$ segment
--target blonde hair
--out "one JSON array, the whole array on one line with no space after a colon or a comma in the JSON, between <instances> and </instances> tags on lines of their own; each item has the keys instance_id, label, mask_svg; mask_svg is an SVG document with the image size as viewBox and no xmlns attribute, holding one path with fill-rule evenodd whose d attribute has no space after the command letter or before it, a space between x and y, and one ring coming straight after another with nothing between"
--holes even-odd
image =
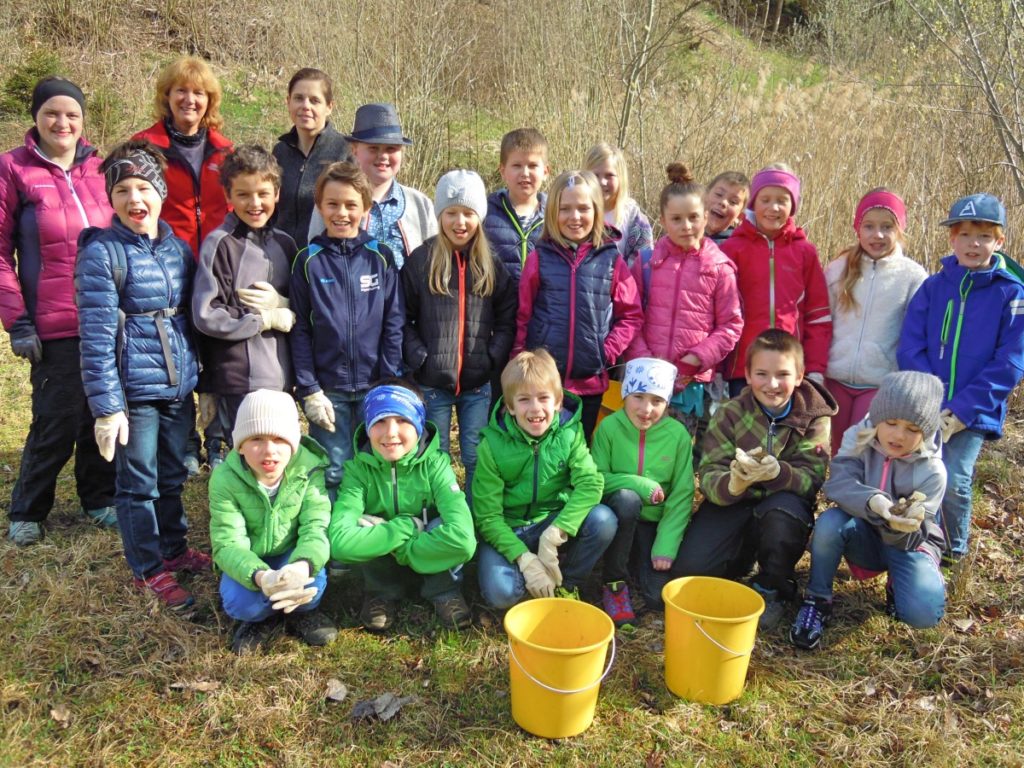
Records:
<instances>
[{"instance_id":1,"label":"blonde hair","mask_svg":"<svg viewBox=\"0 0 1024 768\"><path fill-rule=\"evenodd\" d=\"M629 193L628 169L625 157L622 150L605 142L601 142L593 146L585 156L584 169L592 172L603 163L610 160L618 176L619 182L619 188L612 206L609 210L612 214L613 224L619 226L625 213L626 204L630 198Z\"/></svg>"},{"instance_id":2,"label":"blonde hair","mask_svg":"<svg viewBox=\"0 0 1024 768\"><path fill-rule=\"evenodd\" d=\"M531 386L553 392L558 400L562 400L562 383L555 360L545 348L538 348L533 350L524 350L507 363L501 374L502 397L507 407L511 407L515 396L523 387Z\"/></svg>"},{"instance_id":3,"label":"blonde hair","mask_svg":"<svg viewBox=\"0 0 1024 768\"><path fill-rule=\"evenodd\" d=\"M473 281L471 291L479 296L490 296L493 292L495 284L495 269L494 258L478 217L478 229L468 247L468 261ZM452 272L452 259L456 248L445 233L439 221L439 230L430 249L430 260L428 272L428 284L430 292L436 295L450 295L449 285Z\"/></svg>"},{"instance_id":4,"label":"blonde hair","mask_svg":"<svg viewBox=\"0 0 1024 768\"><path fill-rule=\"evenodd\" d=\"M176 85L183 84L202 89L206 93L208 100L207 108L200 122L201 126L210 129L219 130L224 122L219 110L222 98L222 91L218 80L207 62L193 56L183 56L168 64L161 72L156 82L155 91L155 115L160 122L173 118L169 103L170 90Z\"/></svg>"},{"instance_id":5,"label":"blonde hair","mask_svg":"<svg viewBox=\"0 0 1024 768\"><path fill-rule=\"evenodd\" d=\"M867 255L859 242L858 232L858 242L843 249L836 258L845 260L839 283L839 288L836 301L838 309L844 311L859 311L859 306L853 291L862 275L862 256ZM901 249L906 247L904 234L895 215L890 211L884 208L875 208L867 210L881 210L887 213L892 219L897 231L896 240ZM867 194L888 190L883 187L870 190Z\"/></svg>"},{"instance_id":6,"label":"blonde hair","mask_svg":"<svg viewBox=\"0 0 1024 768\"><path fill-rule=\"evenodd\" d=\"M567 171L558 175L552 184L545 212L542 238L553 242L565 248L571 247L570 242L563 237L558 227L558 211L563 190L582 183L588 189L594 210L594 223L589 239L595 248L604 242L604 216L603 197L599 183L595 175L589 171Z\"/></svg>"}]
</instances>

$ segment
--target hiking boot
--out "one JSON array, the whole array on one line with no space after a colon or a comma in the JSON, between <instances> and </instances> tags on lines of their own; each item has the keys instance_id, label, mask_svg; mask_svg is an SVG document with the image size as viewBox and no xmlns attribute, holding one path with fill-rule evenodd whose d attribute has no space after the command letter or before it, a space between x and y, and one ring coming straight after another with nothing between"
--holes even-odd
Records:
<instances>
[{"instance_id":1,"label":"hiking boot","mask_svg":"<svg viewBox=\"0 0 1024 768\"><path fill-rule=\"evenodd\" d=\"M270 645L280 623L280 615L275 615L263 621L257 622L239 622L232 639L231 649L236 655L243 656L261 651Z\"/></svg>"},{"instance_id":2,"label":"hiking boot","mask_svg":"<svg viewBox=\"0 0 1024 768\"><path fill-rule=\"evenodd\" d=\"M186 590L180 586L170 571L162 571L148 578L134 578L134 584L137 589L151 592L172 611L180 611L194 604L194 597Z\"/></svg>"},{"instance_id":3,"label":"hiking boot","mask_svg":"<svg viewBox=\"0 0 1024 768\"><path fill-rule=\"evenodd\" d=\"M446 626L458 629L466 629L472 626L472 613L461 593L456 589L433 598L432 600L438 620Z\"/></svg>"},{"instance_id":4,"label":"hiking boot","mask_svg":"<svg viewBox=\"0 0 1024 768\"><path fill-rule=\"evenodd\" d=\"M165 570L175 572L185 571L193 573L200 573L212 571L212 561L211 557L197 550L187 548L183 553L171 559L162 560Z\"/></svg>"},{"instance_id":5,"label":"hiking boot","mask_svg":"<svg viewBox=\"0 0 1024 768\"><path fill-rule=\"evenodd\" d=\"M190 453L184 457L183 464L186 470L188 479L196 478L200 472L200 462L198 456Z\"/></svg>"},{"instance_id":6,"label":"hiking boot","mask_svg":"<svg viewBox=\"0 0 1024 768\"><path fill-rule=\"evenodd\" d=\"M786 606L777 589L768 589L755 582L750 586L761 595L765 603L765 611L760 615L758 627L762 631L770 631L775 629L781 622L786 611Z\"/></svg>"},{"instance_id":7,"label":"hiking boot","mask_svg":"<svg viewBox=\"0 0 1024 768\"><path fill-rule=\"evenodd\" d=\"M359 615L363 628L370 632L380 633L385 631L391 627L397 607L396 601L378 596L365 596Z\"/></svg>"},{"instance_id":8,"label":"hiking boot","mask_svg":"<svg viewBox=\"0 0 1024 768\"><path fill-rule=\"evenodd\" d=\"M940 563L940 567L943 571L944 575L948 575L948 571L956 568L960 563L964 555L948 551L942 553Z\"/></svg>"},{"instance_id":9,"label":"hiking boot","mask_svg":"<svg viewBox=\"0 0 1024 768\"><path fill-rule=\"evenodd\" d=\"M37 543L42 539L43 535L42 527L40 523L33 521L11 521L9 528L8 537L14 544L20 547L30 546Z\"/></svg>"},{"instance_id":10,"label":"hiking boot","mask_svg":"<svg viewBox=\"0 0 1024 768\"><path fill-rule=\"evenodd\" d=\"M83 509L84 514L93 522L103 527L110 528L115 528L117 525L116 507L112 506L93 509Z\"/></svg>"},{"instance_id":11,"label":"hiking boot","mask_svg":"<svg viewBox=\"0 0 1024 768\"><path fill-rule=\"evenodd\" d=\"M605 611L611 618L616 627L620 629L629 628L635 628L636 616L632 605L628 587L624 581L606 583L602 588L602 605Z\"/></svg>"},{"instance_id":12,"label":"hiking boot","mask_svg":"<svg viewBox=\"0 0 1024 768\"><path fill-rule=\"evenodd\" d=\"M298 637L309 646L318 647L324 646L334 641L338 634L337 628L329 618L318 610L286 615L285 620L286 628L289 633Z\"/></svg>"},{"instance_id":13,"label":"hiking boot","mask_svg":"<svg viewBox=\"0 0 1024 768\"><path fill-rule=\"evenodd\" d=\"M893 618L897 618L896 603L892 580L891 579L887 579L885 591L886 595L885 612L887 615Z\"/></svg>"},{"instance_id":14,"label":"hiking boot","mask_svg":"<svg viewBox=\"0 0 1024 768\"><path fill-rule=\"evenodd\" d=\"M801 606L790 630L789 637L791 643L798 648L806 650L813 650L819 646L822 638L824 629L830 619L832 610L831 601L821 598L807 596Z\"/></svg>"},{"instance_id":15,"label":"hiking boot","mask_svg":"<svg viewBox=\"0 0 1024 768\"><path fill-rule=\"evenodd\" d=\"M569 588L563 586L555 587L554 593L554 597L559 598L580 601L579 589L575 587Z\"/></svg>"}]
</instances>

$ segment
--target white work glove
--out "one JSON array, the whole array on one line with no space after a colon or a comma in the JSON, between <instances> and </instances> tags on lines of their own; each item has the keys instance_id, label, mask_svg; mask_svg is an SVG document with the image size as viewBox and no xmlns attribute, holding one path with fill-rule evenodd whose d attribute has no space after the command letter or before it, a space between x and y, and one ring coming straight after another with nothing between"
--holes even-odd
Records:
<instances>
[{"instance_id":1,"label":"white work glove","mask_svg":"<svg viewBox=\"0 0 1024 768\"><path fill-rule=\"evenodd\" d=\"M278 293L271 284L263 281L258 281L250 288L238 289L236 293L239 300L243 305L256 310L289 309L289 300Z\"/></svg>"},{"instance_id":2,"label":"white work glove","mask_svg":"<svg viewBox=\"0 0 1024 768\"><path fill-rule=\"evenodd\" d=\"M948 442L952 436L961 431L966 429L966 425L949 409L943 409L940 414L940 429L943 443Z\"/></svg>"},{"instance_id":3,"label":"white work glove","mask_svg":"<svg viewBox=\"0 0 1024 768\"><path fill-rule=\"evenodd\" d=\"M115 442L123 446L127 445L129 434L129 422L127 416L122 410L113 414L96 418L94 425L94 435L101 456L108 462L113 461L115 453Z\"/></svg>"},{"instance_id":4,"label":"white work glove","mask_svg":"<svg viewBox=\"0 0 1024 768\"><path fill-rule=\"evenodd\" d=\"M203 392L198 395L198 412L197 427L204 431L208 426L214 422L217 416L218 404L218 398L216 394Z\"/></svg>"},{"instance_id":5,"label":"white work glove","mask_svg":"<svg viewBox=\"0 0 1024 768\"><path fill-rule=\"evenodd\" d=\"M383 518L374 515L364 514L358 520L358 525L361 527L372 527L386 523L387 521Z\"/></svg>"},{"instance_id":6,"label":"white work glove","mask_svg":"<svg viewBox=\"0 0 1024 768\"><path fill-rule=\"evenodd\" d=\"M264 331L271 330L277 330L286 333L290 332L295 323L295 314L288 309L284 308L258 310Z\"/></svg>"},{"instance_id":7,"label":"white work glove","mask_svg":"<svg viewBox=\"0 0 1024 768\"><path fill-rule=\"evenodd\" d=\"M926 498L924 494L919 491L915 491L907 498L901 498L890 508L891 515L887 521L887 525L893 530L904 533L912 533L920 529L922 523L926 516L927 512L923 502Z\"/></svg>"},{"instance_id":8,"label":"white work glove","mask_svg":"<svg viewBox=\"0 0 1024 768\"><path fill-rule=\"evenodd\" d=\"M537 556L540 561L548 572L555 586L560 586L562 582L562 575L560 569L557 548L568 541L568 535L555 525L551 525L540 535L539 540Z\"/></svg>"},{"instance_id":9,"label":"white work glove","mask_svg":"<svg viewBox=\"0 0 1024 768\"><path fill-rule=\"evenodd\" d=\"M734 496L739 496L743 495L752 483L747 477L745 468L735 458L730 464L730 475L728 483L728 492Z\"/></svg>"},{"instance_id":10,"label":"white work glove","mask_svg":"<svg viewBox=\"0 0 1024 768\"><path fill-rule=\"evenodd\" d=\"M870 497L867 505L869 510L882 519L888 521L892 516L891 512L894 502L885 495L879 493Z\"/></svg>"},{"instance_id":11,"label":"white work glove","mask_svg":"<svg viewBox=\"0 0 1024 768\"><path fill-rule=\"evenodd\" d=\"M886 525L892 530L903 533L913 533L919 530L921 526L923 518L920 519L908 516L893 515L886 521Z\"/></svg>"},{"instance_id":12,"label":"white work glove","mask_svg":"<svg viewBox=\"0 0 1024 768\"><path fill-rule=\"evenodd\" d=\"M276 610L281 610L285 613L290 613L298 607L311 601L317 595L317 588L312 586L315 579L310 573L309 564L305 561L298 561L286 565L275 571L267 571L262 578L260 586L265 595L272 601L272 607Z\"/></svg>"},{"instance_id":13,"label":"white work glove","mask_svg":"<svg viewBox=\"0 0 1024 768\"><path fill-rule=\"evenodd\" d=\"M533 598L548 597L554 597L555 584L547 570L537 555L530 552L525 552L517 558L516 562L524 578L527 591Z\"/></svg>"},{"instance_id":14,"label":"white work glove","mask_svg":"<svg viewBox=\"0 0 1024 768\"><path fill-rule=\"evenodd\" d=\"M774 479L779 475L781 468L779 463L775 456L767 454L755 465L745 469L747 475L747 479L754 483L760 483L767 482Z\"/></svg>"},{"instance_id":15,"label":"white work glove","mask_svg":"<svg viewBox=\"0 0 1024 768\"><path fill-rule=\"evenodd\" d=\"M320 391L306 396L303 401L303 410L308 420L328 432L335 432L335 415L333 405L324 392Z\"/></svg>"}]
</instances>

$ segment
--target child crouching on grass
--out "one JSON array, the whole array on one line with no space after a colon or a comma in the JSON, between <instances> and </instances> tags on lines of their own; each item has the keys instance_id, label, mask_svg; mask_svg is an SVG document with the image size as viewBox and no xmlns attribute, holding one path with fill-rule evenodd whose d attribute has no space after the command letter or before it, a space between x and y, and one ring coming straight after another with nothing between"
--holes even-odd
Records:
<instances>
[{"instance_id":1,"label":"child crouching on grass","mask_svg":"<svg viewBox=\"0 0 1024 768\"><path fill-rule=\"evenodd\" d=\"M388 379L369 390L363 403L364 421L357 429L355 438L356 454L346 465L328 531L333 559L348 563L359 563L364 585L364 602L359 616L366 631L383 632L391 626L400 600L411 582L419 585L421 596L432 601L439 620L445 625L463 629L471 625L472 615L461 593L462 566L473 556L476 544L470 512L447 455L440 450L436 426L427 421L424 402L416 386L399 379Z\"/></svg>"},{"instance_id":2,"label":"child crouching on grass","mask_svg":"<svg viewBox=\"0 0 1024 768\"><path fill-rule=\"evenodd\" d=\"M327 531L331 510L324 477L329 463L325 451L311 438L301 436L295 401L286 392L258 390L245 396L239 407L231 437L235 447L211 475L209 486L210 532L215 564L222 572L220 590L225 612L239 623L231 645L237 655L256 651L269 644L281 622L310 646L322 646L334 640L338 632L330 620L317 610L326 586L325 564L329 553Z\"/></svg>"},{"instance_id":3,"label":"child crouching on grass","mask_svg":"<svg viewBox=\"0 0 1024 768\"><path fill-rule=\"evenodd\" d=\"M614 511L618 522L617 533L605 553L602 598L603 607L619 628L634 624L636 619L627 582L631 553L636 553L634 575L648 609L662 606L661 589L673 577L671 572L685 530L691 517L694 488L691 439L686 428L674 418L664 418L677 376L677 368L670 363L656 358L636 358L626 365L622 383L623 409L607 417L599 425L593 438L592 453L596 464L604 479L604 503Z\"/></svg>"},{"instance_id":4,"label":"child crouching on grass","mask_svg":"<svg viewBox=\"0 0 1024 768\"><path fill-rule=\"evenodd\" d=\"M839 453L832 461L830 476L824 487L826 495L838 505L825 511L816 522L811 543L811 565L805 598L790 632L791 643L808 651L818 646L832 611L833 581L841 559L845 556L855 578L867 579L887 570L887 612L917 629L936 625L944 614L945 588L939 566L944 540L935 518L946 486L946 470L941 459L939 426L943 389L941 380L928 373L905 371L886 374L871 404L867 418L846 430Z\"/></svg>"}]
</instances>

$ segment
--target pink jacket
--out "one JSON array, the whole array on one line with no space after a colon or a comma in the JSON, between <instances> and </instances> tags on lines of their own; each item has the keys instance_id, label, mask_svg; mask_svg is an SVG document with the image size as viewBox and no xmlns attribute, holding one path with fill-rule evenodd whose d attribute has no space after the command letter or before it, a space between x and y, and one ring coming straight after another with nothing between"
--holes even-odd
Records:
<instances>
[{"instance_id":1,"label":"pink jacket","mask_svg":"<svg viewBox=\"0 0 1024 768\"><path fill-rule=\"evenodd\" d=\"M81 230L90 226L107 227L114 213L106 197L104 175L98 170L101 163L94 147L80 139L73 167L67 171L44 157L38 149L36 129L32 127L25 137L25 145L0 155L0 319L7 330L21 317L28 315L42 341L79 336L77 308L74 299L74 274L78 236Z\"/></svg>"},{"instance_id":2,"label":"pink jacket","mask_svg":"<svg viewBox=\"0 0 1024 768\"><path fill-rule=\"evenodd\" d=\"M649 296L643 297L644 283L642 257L633 262L632 273L642 297L646 298L644 325L629 346L626 358L657 357L677 365L681 376L691 376L698 382L710 382L715 368L735 346L744 328L734 263L706 236L698 249L685 252L665 235L656 243L649 265ZM682 357L691 353L701 360L700 367L695 369L682 363Z\"/></svg>"}]
</instances>

